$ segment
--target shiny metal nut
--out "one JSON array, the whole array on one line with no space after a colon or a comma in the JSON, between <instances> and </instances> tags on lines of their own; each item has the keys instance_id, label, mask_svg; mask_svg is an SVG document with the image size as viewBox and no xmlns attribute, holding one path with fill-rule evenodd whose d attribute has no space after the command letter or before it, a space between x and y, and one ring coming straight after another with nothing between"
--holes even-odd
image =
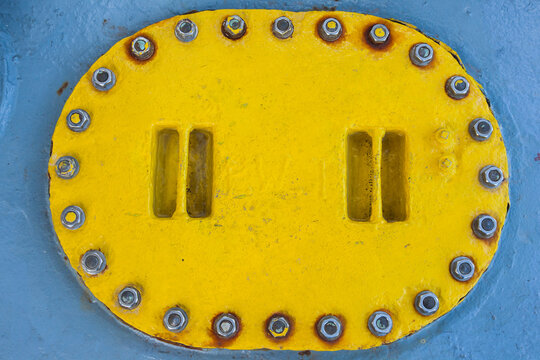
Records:
<instances>
[{"instance_id":1,"label":"shiny metal nut","mask_svg":"<svg viewBox=\"0 0 540 360\"><path fill-rule=\"evenodd\" d=\"M90 123L90 118L89 114L85 111L81 109L76 109L71 111L70 111L66 118L67 125L69 129L75 132L83 132L89 127Z\"/></svg>"},{"instance_id":2,"label":"shiny metal nut","mask_svg":"<svg viewBox=\"0 0 540 360\"><path fill-rule=\"evenodd\" d=\"M425 43L417 43L411 47L409 54L410 59L412 63L420 67L427 66L433 60L434 52L433 48L429 44Z\"/></svg>"},{"instance_id":3,"label":"shiny metal nut","mask_svg":"<svg viewBox=\"0 0 540 360\"><path fill-rule=\"evenodd\" d=\"M383 311L375 311L369 318L368 323L368 327L372 334L376 336L380 337L388 335L391 331L393 326L393 322L391 316L387 313Z\"/></svg>"},{"instance_id":4,"label":"shiny metal nut","mask_svg":"<svg viewBox=\"0 0 540 360\"><path fill-rule=\"evenodd\" d=\"M271 336L275 338L282 338L286 337L290 329L290 324L287 318L283 316L272 316L268 322L267 329Z\"/></svg>"},{"instance_id":5,"label":"shiny metal nut","mask_svg":"<svg viewBox=\"0 0 540 360\"><path fill-rule=\"evenodd\" d=\"M470 280L473 276L475 271L475 266L473 262L470 258L464 256L460 256L453 259L450 266L450 272L453 278L458 281L463 282Z\"/></svg>"},{"instance_id":6,"label":"shiny metal nut","mask_svg":"<svg viewBox=\"0 0 540 360\"><path fill-rule=\"evenodd\" d=\"M143 36L139 36L134 39L131 44L131 53L134 58L141 61L148 60L153 55L155 50L154 45L151 40Z\"/></svg>"},{"instance_id":7,"label":"shiny metal nut","mask_svg":"<svg viewBox=\"0 0 540 360\"><path fill-rule=\"evenodd\" d=\"M488 239L494 236L496 232L497 228L497 223L496 219L491 216L486 214L483 214L478 216L473 220L472 224L472 228L475 235L479 238L484 239Z\"/></svg>"},{"instance_id":8,"label":"shiny metal nut","mask_svg":"<svg viewBox=\"0 0 540 360\"><path fill-rule=\"evenodd\" d=\"M474 120L469 124L469 132L472 138L477 141L484 141L489 139L493 131L493 127L490 121L486 119L482 118L478 118Z\"/></svg>"},{"instance_id":9,"label":"shiny metal nut","mask_svg":"<svg viewBox=\"0 0 540 360\"><path fill-rule=\"evenodd\" d=\"M78 174L79 170L79 166L78 162L74 157L70 156L62 156L57 160L55 169L57 176L63 179L70 179L74 177Z\"/></svg>"},{"instance_id":10,"label":"shiny metal nut","mask_svg":"<svg viewBox=\"0 0 540 360\"><path fill-rule=\"evenodd\" d=\"M438 311L439 307L439 301L437 296L433 292L429 291L423 291L418 293L415 299L414 304L417 312L424 316L428 316L432 315Z\"/></svg>"},{"instance_id":11,"label":"shiny metal nut","mask_svg":"<svg viewBox=\"0 0 540 360\"><path fill-rule=\"evenodd\" d=\"M318 321L317 326L317 331L320 338L325 341L330 342L337 340L341 336L343 331L343 327L340 319L332 315L328 315L323 317Z\"/></svg>"},{"instance_id":12,"label":"shiny metal nut","mask_svg":"<svg viewBox=\"0 0 540 360\"><path fill-rule=\"evenodd\" d=\"M382 24L374 24L370 30L368 35L369 39L372 44L379 45L383 44L388 40L390 33L389 29L384 25Z\"/></svg>"},{"instance_id":13,"label":"shiny metal nut","mask_svg":"<svg viewBox=\"0 0 540 360\"><path fill-rule=\"evenodd\" d=\"M61 222L63 226L70 230L75 230L80 228L84 224L85 220L85 213L80 207L71 205L67 207L62 211L61 216Z\"/></svg>"},{"instance_id":14,"label":"shiny metal nut","mask_svg":"<svg viewBox=\"0 0 540 360\"><path fill-rule=\"evenodd\" d=\"M191 42L197 37L198 33L198 28L196 24L189 19L181 19L177 24L175 28L175 35L178 40L182 42Z\"/></svg>"},{"instance_id":15,"label":"shiny metal nut","mask_svg":"<svg viewBox=\"0 0 540 360\"><path fill-rule=\"evenodd\" d=\"M99 274L105 270L106 266L106 260L105 256L101 251L97 250L88 250L82 257L80 262L82 267L83 271L90 275L95 275Z\"/></svg>"},{"instance_id":16,"label":"shiny metal nut","mask_svg":"<svg viewBox=\"0 0 540 360\"><path fill-rule=\"evenodd\" d=\"M172 332L176 332L177 333L183 331L186 327L188 323L188 317L186 312L181 308L177 307L173 307L166 312L163 318L163 323L166 329Z\"/></svg>"},{"instance_id":17,"label":"shiny metal nut","mask_svg":"<svg viewBox=\"0 0 540 360\"><path fill-rule=\"evenodd\" d=\"M94 71L92 78L92 83L97 90L102 91L109 91L115 85L116 81L116 77L114 73L110 70L106 68L102 67Z\"/></svg>"},{"instance_id":18,"label":"shiny metal nut","mask_svg":"<svg viewBox=\"0 0 540 360\"><path fill-rule=\"evenodd\" d=\"M239 330L239 322L237 318L234 314L227 313L221 314L214 320L213 329L215 334L219 337L224 339L228 339L232 338L236 336Z\"/></svg>"},{"instance_id":19,"label":"shiny metal nut","mask_svg":"<svg viewBox=\"0 0 540 360\"><path fill-rule=\"evenodd\" d=\"M123 308L128 310L132 310L139 306L141 299L141 293L135 287L128 286L121 290L118 295L118 304Z\"/></svg>"},{"instance_id":20,"label":"shiny metal nut","mask_svg":"<svg viewBox=\"0 0 540 360\"><path fill-rule=\"evenodd\" d=\"M231 39L238 39L242 37L246 32L247 27L245 21L241 17L236 15L233 15L226 18L222 25L222 31L225 36Z\"/></svg>"},{"instance_id":21,"label":"shiny metal nut","mask_svg":"<svg viewBox=\"0 0 540 360\"><path fill-rule=\"evenodd\" d=\"M324 40L330 42L336 41L341 37L343 29L341 24L338 19L332 18L327 18L319 25L318 32L319 36Z\"/></svg>"},{"instance_id":22,"label":"shiny metal nut","mask_svg":"<svg viewBox=\"0 0 540 360\"><path fill-rule=\"evenodd\" d=\"M446 81L445 88L447 95L452 98L458 100L465 98L469 93L470 86L468 81L465 77L456 75L451 77Z\"/></svg>"},{"instance_id":23,"label":"shiny metal nut","mask_svg":"<svg viewBox=\"0 0 540 360\"><path fill-rule=\"evenodd\" d=\"M481 184L485 187L490 188L496 188L500 186L504 180L504 175L501 169L493 165L488 165L481 169L479 173L479 180Z\"/></svg>"},{"instance_id":24,"label":"shiny metal nut","mask_svg":"<svg viewBox=\"0 0 540 360\"><path fill-rule=\"evenodd\" d=\"M294 31L294 27L292 21L288 18L283 16L278 18L273 22L272 27L272 31L275 36L280 39L285 39L291 37Z\"/></svg>"}]
</instances>

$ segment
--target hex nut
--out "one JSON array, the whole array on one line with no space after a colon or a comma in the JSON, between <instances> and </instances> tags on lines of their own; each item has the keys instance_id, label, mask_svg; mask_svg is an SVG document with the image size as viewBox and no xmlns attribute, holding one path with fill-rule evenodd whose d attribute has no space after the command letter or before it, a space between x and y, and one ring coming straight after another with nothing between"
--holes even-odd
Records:
<instances>
[{"instance_id":1,"label":"hex nut","mask_svg":"<svg viewBox=\"0 0 540 360\"><path fill-rule=\"evenodd\" d=\"M128 310L132 310L138 307L141 301L141 293L135 288L131 286L127 286L120 291L118 295L118 304L123 308Z\"/></svg>"},{"instance_id":2,"label":"hex nut","mask_svg":"<svg viewBox=\"0 0 540 360\"><path fill-rule=\"evenodd\" d=\"M84 224L85 220L85 213L80 207L72 205L67 207L62 211L61 216L61 222L63 226L70 230L75 230L80 228Z\"/></svg>"},{"instance_id":3,"label":"hex nut","mask_svg":"<svg viewBox=\"0 0 540 360\"><path fill-rule=\"evenodd\" d=\"M437 296L433 292L429 291L422 291L416 295L414 303L416 311L424 316L429 316L434 314L438 311L439 307L439 301Z\"/></svg>"},{"instance_id":4,"label":"hex nut","mask_svg":"<svg viewBox=\"0 0 540 360\"><path fill-rule=\"evenodd\" d=\"M83 132L89 127L90 123L90 118L89 114L85 111L81 109L75 109L70 111L66 118L67 125L69 129L75 132Z\"/></svg>"},{"instance_id":5,"label":"hex nut","mask_svg":"<svg viewBox=\"0 0 540 360\"><path fill-rule=\"evenodd\" d=\"M381 45L387 42L389 38L390 34L390 32L388 28L383 24L376 24L371 27L371 28L368 34L369 41L374 45Z\"/></svg>"},{"instance_id":6,"label":"hex nut","mask_svg":"<svg viewBox=\"0 0 540 360\"><path fill-rule=\"evenodd\" d=\"M143 36L137 36L131 43L131 54L135 59L143 61L147 60L153 56L155 48L151 40Z\"/></svg>"},{"instance_id":7,"label":"hex nut","mask_svg":"<svg viewBox=\"0 0 540 360\"><path fill-rule=\"evenodd\" d=\"M278 18L273 22L272 27L272 31L274 35L275 36L280 39L286 39L292 36L292 35L294 31L294 26L292 22L289 18L288 18L284 16Z\"/></svg>"},{"instance_id":8,"label":"hex nut","mask_svg":"<svg viewBox=\"0 0 540 360\"><path fill-rule=\"evenodd\" d=\"M483 214L478 216L473 220L472 224L472 228L474 233L478 238L483 239L488 239L494 236L496 232L497 228L497 223L496 219L491 216L487 214Z\"/></svg>"},{"instance_id":9,"label":"hex nut","mask_svg":"<svg viewBox=\"0 0 540 360\"><path fill-rule=\"evenodd\" d=\"M79 166L78 162L74 157L70 156L62 156L57 160L56 164L55 169L57 176L63 179L71 179L77 175L79 171Z\"/></svg>"},{"instance_id":10,"label":"hex nut","mask_svg":"<svg viewBox=\"0 0 540 360\"><path fill-rule=\"evenodd\" d=\"M453 278L458 281L463 282L470 280L473 276L475 271L475 267L474 262L469 258L464 256L460 256L453 259L450 265L450 272Z\"/></svg>"},{"instance_id":11,"label":"hex nut","mask_svg":"<svg viewBox=\"0 0 540 360\"><path fill-rule=\"evenodd\" d=\"M317 332L320 338L325 341L330 342L336 341L342 335L343 331L343 326L339 318L333 315L326 315L321 318L317 323Z\"/></svg>"},{"instance_id":12,"label":"hex nut","mask_svg":"<svg viewBox=\"0 0 540 360\"><path fill-rule=\"evenodd\" d=\"M181 332L185 329L187 325L189 320L186 312L181 308L177 307L173 307L168 310L165 314L163 318L163 323L165 327L168 331L174 332L176 333Z\"/></svg>"},{"instance_id":13,"label":"hex nut","mask_svg":"<svg viewBox=\"0 0 540 360\"><path fill-rule=\"evenodd\" d=\"M479 173L479 181L484 187L493 189L500 186L504 180L504 175L501 169L493 165L488 165L481 169Z\"/></svg>"},{"instance_id":14,"label":"hex nut","mask_svg":"<svg viewBox=\"0 0 540 360\"><path fill-rule=\"evenodd\" d=\"M328 42L333 42L337 40L341 37L343 30L341 23L335 18L327 18L319 25L318 29L318 33L320 37L324 40Z\"/></svg>"},{"instance_id":15,"label":"hex nut","mask_svg":"<svg viewBox=\"0 0 540 360\"><path fill-rule=\"evenodd\" d=\"M197 37L198 33L198 28L196 24L189 19L181 19L175 27L175 35L178 40L182 42L191 42Z\"/></svg>"},{"instance_id":16,"label":"hex nut","mask_svg":"<svg viewBox=\"0 0 540 360\"><path fill-rule=\"evenodd\" d=\"M459 100L464 98L469 94L470 86L468 81L465 77L456 75L451 77L446 81L445 88L446 92L448 96L456 100Z\"/></svg>"},{"instance_id":17,"label":"hex nut","mask_svg":"<svg viewBox=\"0 0 540 360\"><path fill-rule=\"evenodd\" d=\"M110 70L104 67L102 67L95 70L92 77L92 83L95 88L100 91L109 91L116 83L116 77L114 73Z\"/></svg>"},{"instance_id":18,"label":"hex nut","mask_svg":"<svg viewBox=\"0 0 540 360\"><path fill-rule=\"evenodd\" d=\"M368 327L372 334L376 336L381 337L388 335L391 331L393 326L393 322L390 315L384 311L375 311L369 318L368 323Z\"/></svg>"},{"instance_id":19,"label":"hex nut","mask_svg":"<svg viewBox=\"0 0 540 360\"><path fill-rule=\"evenodd\" d=\"M420 67L424 67L431 63L433 59L434 55L434 50L429 44L425 43L417 43L411 47L409 54L410 59L413 64Z\"/></svg>"},{"instance_id":20,"label":"hex nut","mask_svg":"<svg viewBox=\"0 0 540 360\"><path fill-rule=\"evenodd\" d=\"M84 272L90 275L96 275L101 273L105 270L106 266L106 260L105 256L101 251L97 250L88 250L82 257L80 262L82 268Z\"/></svg>"},{"instance_id":21,"label":"hex nut","mask_svg":"<svg viewBox=\"0 0 540 360\"><path fill-rule=\"evenodd\" d=\"M228 38L234 40L241 38L246 33L247 27L245 21L239 16L237 15L227 16L222 25L222 33Z\"/></svg>"},{"instance_id":22,"label":"hex nut","mask_svg":"<svg viewBox=\"0 0 540 360\"><path fill-rule=\"evenodd\" d=\"M482 118L477 118L472 121L469 125L469 132L472 138L477 141L484 141L489 139L493 131L493 127L490 121L486 119Z\"/></svg>"},{"instance_id":23,"label":"hex nut","mask_svg":"<svg viewBox=\"0 0 540 360\"><path fill-rule=\"evenodd\" d=\"M272 337L277 339L281 338L285 338L288 334L290 329L290 324L289 320L285 317L280 315L277 315L270 318L267 323L267 331Z\"/></svg>"},{"instance_id":24,"label":"hex nut","mask_svg":"<svg viewBox=\"0 0 540 360\"><path fill-rule=\"evenodd\" d=\"M221 338L226 339L230 339L234 337L238 334L239 330L239 323L238 319L234 314L228 313L223 313L218 316L214 321L213 326L213 330L216 335Z\"/></svg>"}]
</instances>

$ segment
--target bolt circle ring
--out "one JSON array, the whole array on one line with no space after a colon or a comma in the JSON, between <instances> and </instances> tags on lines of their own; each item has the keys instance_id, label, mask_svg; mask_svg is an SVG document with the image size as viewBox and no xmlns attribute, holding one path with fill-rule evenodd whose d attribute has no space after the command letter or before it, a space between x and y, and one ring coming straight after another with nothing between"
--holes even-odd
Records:
<instances>
[{"instance_id":1,"label":"bolt circle ring","mask_svg":"<svg viewBox=\"0 0 540 360\"><path fill-rule=\"evenodd\" d=\"M185 329L187 325L189 320L186 312L182 308L178 307L173 307L166 312L163 318L163 324L167 330L176 333L181 332Z\"/></svg>"},{"instance_id":2,"label":"bolt circle ring","mask_svg":"<svg viewBox=\"0 0 540 360\"><path fill-rule=\"evenodd\" d=\"M89 275L97 275L101 273L105 270L106 266L106 260L105 256L101 251L97 250L88 250L82 257L80 262L82 270Z\"/></svg>"},{"instance_id":3,"label":"bolt circle ring","mask_svg":"<svg viewBox=\"0 0 540 360\"><path fill-rule=\"evenodd\" d=\"M387 312L383 311L375 311L369 318L368 323L368 327L372 334L378 337L382 337L388 335L391 331L393 326L393 322L391 316Z\"/></svg>"},{"instance_id":4,"label":"bolt circle ring","mask_svg":"<svg viewBox=\"0 0 540 360\"><path fill-rule=\"evenodd\" d=\"M471 279L474 275L475 269L475 265L473 261L469 258L464 256L460 256L453 259L450 265L450 273L454 279L461 282L465 282Z\"/></svg>"},{"instance_id":5,"label":"bolt circle ring","mask_svg":"<svg viewBox=\"0 0 540 360\"><path fill-rule=\"evenodd\" d=\"M85 220L85 215L84 211L80 207L72 205L67 207L62 211L61 216L61 222L64 227L70 230L75 230L80 228L84 224ZM73 220L69 220L67 216L73 213L75 217Z\"/></svg>"},{"instance_id":6,"label":"bolt circle ring","mask_svg":"<svg viewBox=\"0 0 540 360\"><path fill-rule=\"evenodd\" d=\"M413 64L420 67L424 67L428 65L432 62L434 55L434 50L429 44L425 43L417 43L411 47L409 54L410 59Z\"/></svg>"},{"instance_id":7,"label":"bolt circle ring","mask_svg":"<svg viewBox=\"0 0 540 360\"><path fill-rule=\"evenodd\" d=\"M320 338L325 341L330 342L335 341L340 338L343 332L343 326L341 320L337 317L333 315L326 315L321 318L317 323L317 332Z\"/></svg>"},{"instance_id":8,"label":"bolt circle ring","mask_svg":"<svg viewBox=\"0 0 540 360\"><path fill-rule=\"evenodd\" d=\"M143 36L137 36L131 43L131 55L136 59L142 61L148 60L153 56L155 48L153 42L149 39Z\"/></svg>"},{"instance_id":9,"label":"bolt circle ring","mask_svg":"<svg viewBox=\"0 0 540 360\"><path fill-rule=\"evenodd\" d=\"M179 41L187 43L192 41L196 39L198 35L198 27L194 22L189 19L182 19L176 24L174 33L176 37Z\"/></svg>"},{"instance_id":10,"label":"bolt circle ring","mask_svg":"<svg viewBox=\"0 0 540 360\"><path fill-rule=\"evenodd\" d=\"M85 110L79 109L75 109L70 111L66 117L66 122L69 129L75 132L82 132L86 130L89 126L91 120L89 114Z\"/></svg>"},{"instance_id":11,"label":"bolt circle ring","mask_svg":"<svg viewBox=\"0 0 540 360\"><path fill-rule=\"evenodd\" d=\"M75 157L69 156L61 156L56 162L55 167L55 171L58 177L65 179L72 179L78 174L79 170L79 164Z\"/></svg>"},{"instance_id":12,"label":"bolt circle ring","mask_svg":"<svg viewBox=\"0 0 540 360\"><path fill-rule=\"evenodd\" d=\"M465 77L456 75L451 77L446 81L445 88L446 92L448 96L456 100L460 100L468 96L470 88L469 81Z\"/></svg>"},{"instance_id":13,"label":"bolt circle ring","mask_svg":"<svg viewBox=\"0 0 540 360\"><path fill-rule=\"evenodd\" d=\"M121 290L118 294L118 302L119 306L127 310L132 310L138 307L141 301L141 295L140 291L135 288L136 287L128 286Z\"/></svg>"},{"instance_id":14,"label":"bolt circle ring","mask_svg":"<svg viewBox=\"0 0 540 360\"><path fill-rule=\"evenodd\" d=\"M236 336L240 330L240 326L238 318L233 314L229 313L225 313L219 315L214 321L213 326L213 330L216 335L221 338L226 339L230 339Z\"/></svg>"},{"instance_id":15,"label":"bolt circle ring","mask_svg":"<svg viewBox=\"0 0 540 360\"><path fill-rule=\"evenodd\" d=\"M274 315L268 319L266 328L269 335L276 339L282 339L288 336L290 332L291 326L290 322L286 316L280 315Z\"/></svg>"},{"instance_id":16,"label":"bolt circle ring","mask_svg":"<svg viewBox=\"0 0 540 360\"><path fill-rule=\"evenodd\" d=\"M93 73L92 78L92 83L95 88L100 91L108 91L113 88L116 83L116 77L114 73L110 70L104 67L96 69Z\"/></svg>"},{"instance_id":17,"label":"bolt circle ring","mask_svg":"<svg viewBox=\"0 0 540 360\"><path fill-rule=\"evenodd\" d=\"M437 296L432 292L427 290L421 292L416 295L414 303L416 309L418 313L424 316L429 316L434 314L438 311L439 307L439 300Z\"/></svg>"}]
</instances>

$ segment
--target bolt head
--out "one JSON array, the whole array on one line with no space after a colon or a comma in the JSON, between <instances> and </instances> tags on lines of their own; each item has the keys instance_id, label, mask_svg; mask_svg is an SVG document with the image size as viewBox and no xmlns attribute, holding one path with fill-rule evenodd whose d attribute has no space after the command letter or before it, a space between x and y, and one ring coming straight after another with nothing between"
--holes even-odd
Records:
<instances>
[{"instance_id":1,"label":"bolt head","mask_svg":"<svg viewBox=\"0 0 540 360\"><path fill-rule=\"evenodd\" d=\"M421 315L425 316L429 316L434 314L438 311L439 307L439 301L437 296L433 292L429 291L423 291L418 293L415 299L414 305L416 309Z\"/></svg>"},{"instance_id":2,"label":"bolt head","mask_svg":"<svg viewBox=\"0 0 540 360\"><path fill-rule=\"evenodd\" d=\"M472 138L477 141L484 141L489 139L493 131L493 127L490 121L486 119L482 118L478 118L474 120L469 124L469 132Z\"/></svg>"},{"instance_id":3,"label":"bolt head","mask_svg":"<svg viewBox=\"0 0 540 360\"><path fill-rule=\"evenodd\" d=\"M434 50L429 44L425 43L419 43L412 46L409 53L409 56L412 63L420 67L427 66L433 60L434 54Z\"/></svg>"},{"instance_id":4,"label":"bolt head","mask_svg":"<svg viewBox=\"0 0 540 360\"><path fill-rule=\"evenodd\" d=\"M175 28L175 35L178 40L182 42L191 42L197 37L198 33L198 28L196 24L189 19L181 19L177 24Z\"/></svg>"},{"instance_id":5,"label":"bolt head","mask_svg":"<svg viewBox=\"0 0 540 360\"><path fill-rule=\"evenodd\" d=\"M131 53L134 58L141 61L148 60L154 53L154 46L151 40L143 36L139 36L134 39L131 44Z\"/></svg>"},{"instance_id":6,"label":"bolt head","mask_svg":"<svg viewBox=\"0 0 540 360\"><path fill-rule=\"evenodd\" d=\"M381 24L376 24L371 27L371 28L368 35L370 42L375 45L380 45L386 43L390 35L390 31L389 30L385 25Z\"/></svg>"},{"instance_id":7,"label":"bolt head","mask_svg":"<svg viewBox=\"0 0 540 360\"><path fill-rule=\"evenodd\" d=\"M488 165L481 169L479 175L479 180L482 185L487 188L493 188L491 189L497 188L501 185L504 180L504 175L501 169L497 167L492 165Z\"/></svg>"},{"instance_id":8,"label":"bolt head","mask_svg":"<svg viewBox=\"0 0 540 360\"><path fill-rule=\"evenodd\" d=\"M222 31L225 36L231 39L238 39L242 37L246 32L247 27L245 21L241 17L236 15L228 16L224 21L222 25Z\"/></svg>"},{"instance_id":9,"label":"bolt head","mask_svg":"<svg viewBox=\"0 0 540 360\"><path fill-rule=\"evenodd\" d=\"M494 236L496 232L497 228L497 223L496 219L491 216L486 214L483 214L478 216L473 220L472 224L472 228L474 233L478 238L483 239L488 239Z\"/></svg>"},{"instance_id":10,"label":"bolt head","mask_svg":"<svg viewBox=\"0 0 540 360\"><path fill-rule=\"evenodd\" d=\"M114 86L116 82L116 78L114 73L110 70L106 68L102 67L95 70L92 77L92 83L95 88L100 91L109 91Z\"/></svg>"},{"instance_id":11,"label":"bolt head","mask_svg":"<svg viewBox=\"0 0 540 360\"><path fill-rule=\"evenodd\" d=\"M468 81L465 77L456 75L451 77L446 81L445 88L447 95L455 100L459 100L465 98L469 94L470 86Z\"/></svg>"},{"instance_id":12,"label":"bolt head","mask_svg":"<svg viewBox=\"0 0 540 360\"><path fill-rule=\"evenodd\" d=\"M129 286L124 288L119 292L118 297L118 304L123 308L128 310L132 310L138 307L141 301L141 293L134 287Z\"/></svg>"},{"instance_id":13,"label":"bolt head","mask_svg":"<svg viewBox=\"0 0 540 360\"><path fill-rule=\"evenodd\" d=\"M239 322L237 318L234 314L226 313L225 314L221 314L214 320L213 329L215 334L219 337L225 339L230 339L236 336L239 331Z\"/></svg>"},{"instance_id":14,"label":"bolt head","mask_svg":"<svg viewBox=\"0 0 540 360\"><path fill-rule=\"evenodd\" d=\"M67 207L62 211L61 216L61 222L64 227L70 230L75 230L80 228L84 224L85 220L85 213L80 207L71 205Z\"/></svg>"},{"instance_id":15,"label":"bolt head","mask_svg":"<svg viewBox=\"0 0 540 360\"><path fill-rule=\"evenodd\" d=\"M384 311L375 311L369 318L368 323L368 327L372 334L376 336L380 337L388 335L391 331L393 326L393 322L390 315Z\"/></svg>"},{"instance_id":16,"label":"bolt head","mask_svg":"<svg viewBox=\"0 0 540 360\"><path fill-rule=\"evenodd\" d=\"M90 118L89 114L85 111L81 109L76 109L71 111L70 111L66 118L67 125L69 129L75 132L83 132L89 127L90 123Z\"/></svg>"},{"instance_id":17,"label":"bolt head","mask_svg":"<svg viewBox=\"0 0 540 360\"><path fill-rule=\"evenodd\" d=\"M62 156L57 160L56 164L56 168L55 168L57 176L63 179L70 179L74 177L78 174L79 170L79 166L78 162L74 157L68 156Z\"/></svg>"},{"instance_id":18,"label":"bolt head","mask_svg":"<svg viewBox=\"0 0 540 360\"><path fill-rule=\"evenodd\" d=\"M186 312L181 308L177 307L173 307L166 312L163 318L163 323L166 329L169 331L177 333L183 331L186 327L188 323L188 317Z\"/></svg>"},{"instance_id":19,"label":"bolt head","mask_svg":"<svg viewBox=\"0 0 540 360\"><path fill-rule=\"evenodd\" d=\"M341 23L335 18L327 18L319 25L318 32L320 37L324 40L328 42L332 42L337 40L341 37L343 30Z\"/></svg>"},{"instance_id":20,"label":"bolt head","mask_svg":"<svg viewBox=\"0 0 540 360\"><path fill-rule=\"evenodd\" d=\"M104 255L101 251L97 250L88 250L82 257L80 262L82 268L84 272L90 275L96 275L101 273L105 270L106 266L106 259Z\"/></svg>"},{"instance_id":21,"label":"bolt head","mask_svg":"<svg viewBox=\"0 0 540 360\"><path fill-rule=\"evenodd\" d=\"M339 318L335 316L331 315L327 315L322 317L317 324L317 331L320 338L325 341L330 342L335 341L342 335L343 331L343 326Z\"/></svg>"},{"instance_id":22,"label":"bolt head","mask_svg":"<svg viewBox=\"0 0 540 360\"><path fill-rule=\"evenodd\" d=\"M292 35L294 31L294 27L292 21L288 18L283 16L278 18L273 22L272 27L272 31L275 36L280 39L286 39L292 36Z\"/></svg>"},{"instance_id":23,"label":"bolt head","mask_svg":"<svg viewBox=\"0 0 540 360\"><path fill-rule=\"evenodd\" d=\"M290 328L290 324L287 318L283 316L274 316L269 319L267 325L267 329L270 335L274 338L283 338L287 336L289 332Z\"/></svg>"},{"instance_id":24,"label":"bolt head","mask_svg":"<svg viewBox=\"0 0 540 360\"><path fill-rule=\"evenodd\" d=\"M450 266L450 272L453 278L458 281L463 282L470 280L473 276L475 271L475 266L473 261L469 258L464 256L460 256L453 259Z\"/></svg>"}]
</instances>

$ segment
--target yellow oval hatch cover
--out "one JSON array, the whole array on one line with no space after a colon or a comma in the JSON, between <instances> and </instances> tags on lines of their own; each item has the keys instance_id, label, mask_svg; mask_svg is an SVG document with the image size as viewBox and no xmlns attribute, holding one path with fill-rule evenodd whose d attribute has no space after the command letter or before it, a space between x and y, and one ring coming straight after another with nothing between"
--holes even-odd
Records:
<instances>
[{"instance_id":1,"label":"yellow oval hatch cover","mask_svg":"<svg viewBox=\"0 0 540 360\"><path fill-rule=\"evenodd\" d=\"M364 349L391 342L416 331L453 309L475 284L494 256L508 206L508 170L505 149L499 128L479 85L467 74L454 52L408 25L367 15L341 12L293 12L258 10L219 10L179 16L154 24L115 45L93 65L75 88L63 110L55 130L49 167L51 220L70 263L93 294L118 318L141 332L166 341L199 348L321 350Z\"/></svg>"}]
</instances>

